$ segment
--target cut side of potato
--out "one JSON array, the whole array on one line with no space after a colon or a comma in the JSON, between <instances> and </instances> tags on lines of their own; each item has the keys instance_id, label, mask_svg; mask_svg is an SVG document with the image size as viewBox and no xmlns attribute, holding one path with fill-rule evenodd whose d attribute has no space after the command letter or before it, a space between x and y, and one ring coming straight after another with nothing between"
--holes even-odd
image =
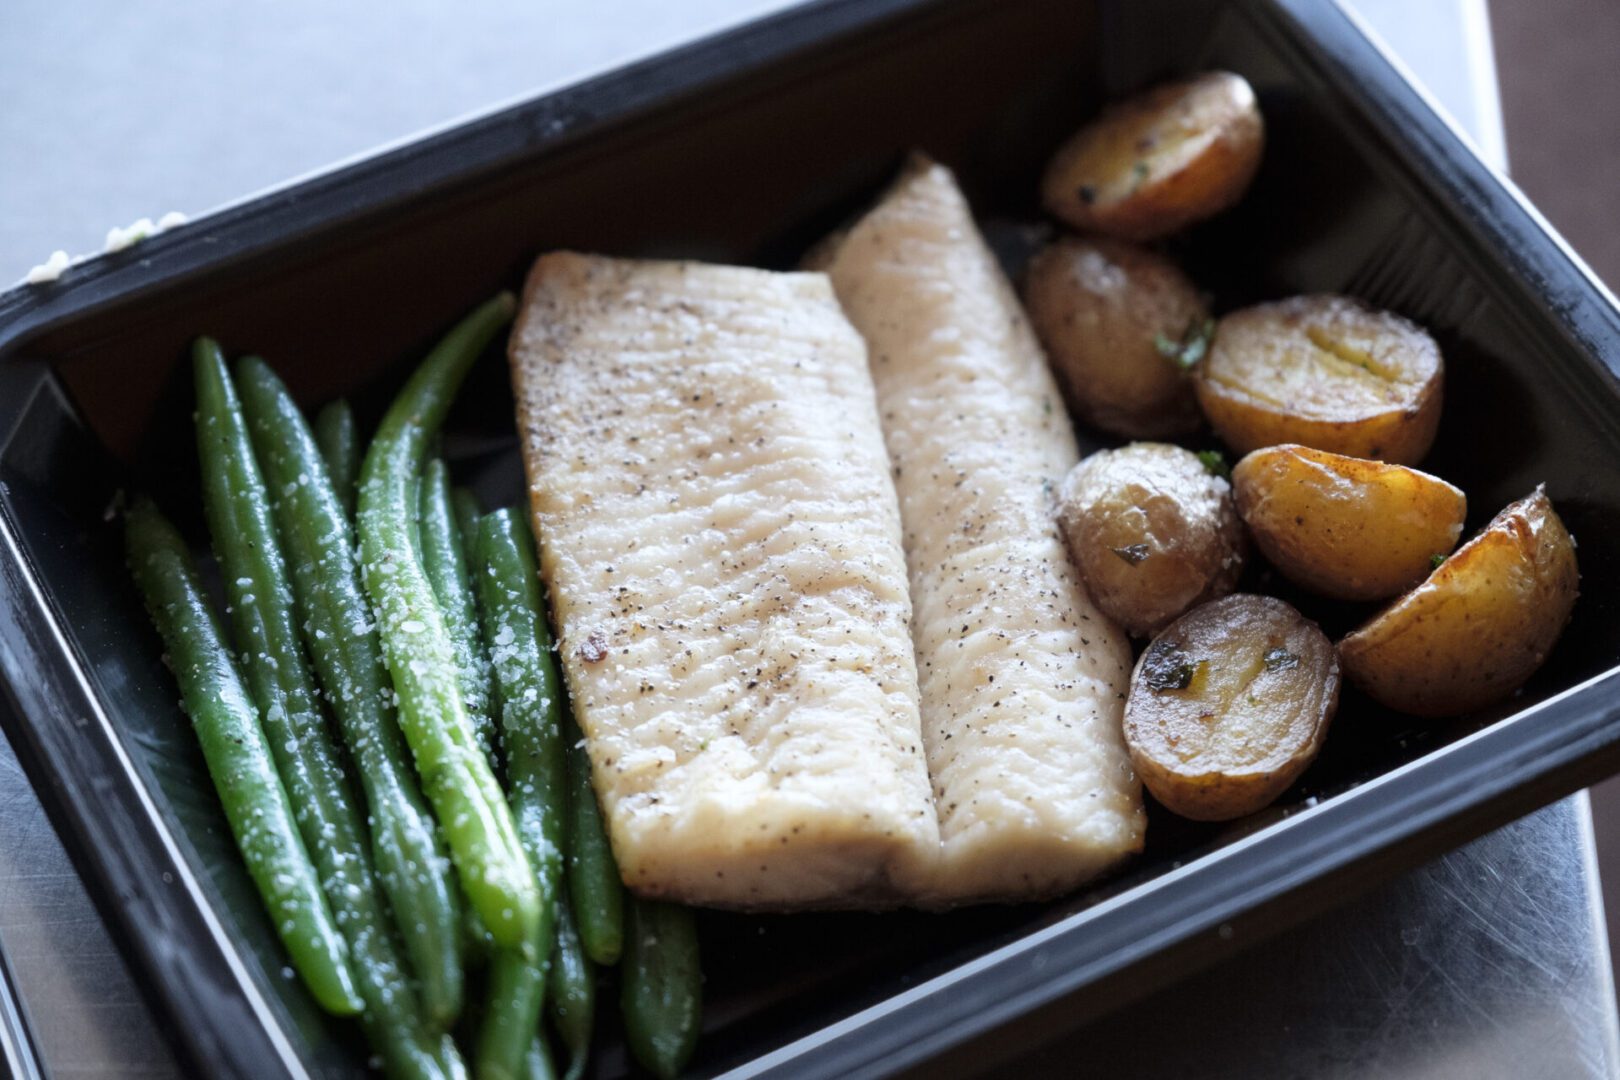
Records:
<instances>
[{"instance_id":1,"label":"cut side of potato","mask_svg":"<svg viewBox=\"0 0 1620 1080\"><path fill-rule=\"evenodd\" d=\"M1253 451L1234 467L1232 479L1236 507L1261 553L1286 577L1311 590L1337 599L1372 600L1395 596L1426 578L1437 559L1450 553L1460 537L1466 515L1464 492L1443 480L1408 467L1355 458L1290 444Z\"/></svg>"},{"instance_id":2,"label":"cut side of potato","mask_svg":"<svg viewBox=\"0 0 1620 1080\"><path fill-rule=\"evenodd\" d=\"M1567 623L1578 594L1579 576L1574 542L1540 486L1535 492L1503 509L1482 532L1437 567L1427 580L1340 642L1339 650L1347 674L1360 689L1391 709L1423 716L1449 716L1469 712L1508 697L1541 666Z\"/></svg>"},{"instance_id":3,"label":"cut side of potato","mask_svg":"<svg viewBox=\"0 0 1620 1080\"><path fill-rule=\"evenodd\" d=\"M1443 363L1437 344L1424 330L1404 318L1338 295L1316 294L1259 305L1228 314L1218 322L1214 344L1196 372L1198 402L1219 436L1239 455L1267 446L1295 443L1340 454L1407 465L1418 464L1433 443L1442 407Z\"/></svg>"},{"instance_id":4,"label":"cut side of potato","mask_svg":"<svg viewBox=\"0 0 1620 1080\"><path fill-rule=\"evenodd\" d=\"M1029 317L1079 419L1104 430L1133 438L1174 436L1196 430L1202 422L1188 369L1201 357L1212 328L1207 307L1195 286L1172 261L1144 248L1112 240L1069 237L1051 243L1033 258L1026 274L1025 295Z\"/></svg>"},{"instance_id":5,"label":"cut side of potato","mask_svg":"<svg viewBox=\"0 0 1620 1080\"><path fill-rule=\"evenodd\" d=\"M1042 183L1043 203L1051 213L1073 226L1132 240L1159 238L1232 206L1241 198L1257 170L1264 146L1264 126L1253 89L1241 76L1227 72L1210 72L1182 81L1160 85L1110 106L1063 145L1049 164Z\"/></svg>"},{"instance_id":6,"label":"cut side of potato","mask_svg":"<svg viewBox=\"0 0 1620 1080\"><path fill-rule=\"evenodd\" d=\"M1091 455L1071 470L1059 493L1058 522L1094 603L1136 637L1147 637L1194 605L1232 591L1245 562L1243 529L1232 502L1229 482L1213 473L1196 454L1168 443L1138 443Z\"/></svg>"},{"instance_id":7,"label":"cut side of potato","mask_svg":"<svg viewBox=\"0 0 1620 1080\"><path fill-rule=\"evenodd\" d=\"M1271 803L1298 778L1318 753L1339 701L1339 662L1332 645L1318 627L1280 599L1239 593L1201 606L1174 622L1149 644L1136 665L1125 715L1125 736L1135 768L1152 794L1171 811L1194 820L1226 820L1252 813Z\"/></svg>"}]
</instances>

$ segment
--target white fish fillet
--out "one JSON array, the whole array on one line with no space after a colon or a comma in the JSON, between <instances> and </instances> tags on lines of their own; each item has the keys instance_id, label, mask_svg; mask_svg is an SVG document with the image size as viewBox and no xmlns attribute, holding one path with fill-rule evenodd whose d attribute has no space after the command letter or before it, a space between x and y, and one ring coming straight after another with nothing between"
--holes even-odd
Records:
<instances>
[{"instance_id":1,"label":"white fish fillet","mask_svg":"<svg viewBox=\"0 0 1620 1080\"><path fill-rule=\"evenodd\" d=\"M588 737L594 779L623 877L637 892L702 904L750 908L885 905L902 900L894 881L918 879L940 850L921 741L906 573L897 507L861 340L843 317L826 277L687 263L632 261L559 253L542 256L532 268L510 352L535 523L573 709Z\"/></svg>"},{"instance_id":2,"label":"white fish fillet","mask_svg":"<svg viewBox=\"0 0 1620 1080\"><path fill-rule=\"evenodd\" d=\"M874 209L815 257L830 276L847 315L865 337L900 504L911 586L923 729L943 845L936 877L916 887L924 904L1030 897L1064 892L1141 848L1145 824L1139 786L1124 748L1121 725L1132 660L1125 636L1089 601L1052 521L1052 492L1078 458L1076 444L1056 386L1027 320L947 169L918 159Z\"/></svg>"}]
</instances>

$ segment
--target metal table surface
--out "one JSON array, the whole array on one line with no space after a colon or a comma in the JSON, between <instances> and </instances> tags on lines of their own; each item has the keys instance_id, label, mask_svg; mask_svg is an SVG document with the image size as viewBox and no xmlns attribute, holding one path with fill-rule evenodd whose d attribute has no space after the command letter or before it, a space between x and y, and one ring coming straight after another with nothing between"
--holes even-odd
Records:
<instances>
[{"instance_id":1,"label":"metal table surface","mask_svg":"<svg viewBox=\"0 0 1620 1080\"><path fill-rule=\"evenodd\" d=\"M781 5L779 0L601 0L589 5L501 2L452 9L426 1L329 5L320 0L233 6L154 0L134 6L113 0L10 0L0 11L0 211L0 279L12 280L55 248L95 250L106 227L174 209L199 210L470 111L581 75ZM1620 1075L1615 1000L1586 799L1584 794L1546 808L1317 919L1116 1013L1057 1044L1031 1051L1003 1074L1168 1077L1368 1076L1557 1078ZM166 1037L113 944L8 743L0 732L0 1003L9 986L21 1002L20 1024L0 1010L0 1051L53 1077L170 1076L180 1073ZM1502 143L1481 0L1356 0L1489 156L1501 161Z\"/></svg>"}]
</instances>

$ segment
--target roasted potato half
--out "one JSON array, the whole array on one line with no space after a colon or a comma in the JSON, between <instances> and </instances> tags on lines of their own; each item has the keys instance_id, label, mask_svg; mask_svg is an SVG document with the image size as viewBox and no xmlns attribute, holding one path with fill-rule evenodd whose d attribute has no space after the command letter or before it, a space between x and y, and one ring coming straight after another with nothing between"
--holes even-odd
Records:
<instances>
[{"instance_id":1,"label":"roasted potato half","mask_svg":"<svg viewBox=\"0 0 1620 1080\"><path fill-rule=\"evenodd\" d=\"M1342 640L1338 648L1348 677L1377 701L1398 711L1424 716L1449 716L1469 712L1507 697L1541 666L1569 619L1578 592L1579 576L1574 542L1541 487L1501 511L1482 532L1436 568L1427 580Z\"/></svg>"},{"instance_id":2,"label":"roasted potato half","mask_svg":"<svg viewBox=\"0 0 1620 1080\"><path fill-rule=\"evenodd\" d=\"M1198 456L1180 447L1159 443L1134 443L1119 449L1095 453L1074 467L1059 492L1058 522L1093 601L1134 636L1147 637L1198 602L1226 594L1234 588L1243 566L1244 536L1226 480L1212 473Z\"/></svg>"},{"instance_id":3,"label":"roasted potato half","mask_svg":"<svg viewBox=\"0 0 1620 1080\"><path fill-rule=\"evenodd\" d=\"M1061 146L1048 166L1042 182L1042 200L1049 211L1072 226L1132 240L1159 238L1232 206L1242 197L1258 168L1264 144L1264 126L1254 92L1243 77L1227 72L1209 72L1186 80L1159 85L1109 107Z\"/></svg>"},{"instance_id":4,"label":"roasted potato half","mask_svg":"<svg viewBox=\"0 0 1620 1080\"><path fill-rule=\"evenodd\" d=\"M1172 812L1196 820L1226 820L1252 813L1271 803L1296 780L1318 753L1339 701L1339 662L1331 644L1317 626L1280 599L1240 593L1202 605L1175 621L1153 640L1136 664L1125 712L1124 733L1134 766L1151 793Z\"/></svg>"},{"instance_id":5,"label":"roasted potato half","mask_svg":"<svg viewBox=\"0 0 1620 1080\"><path fill-rule=\"evenodd\" d=\"M1252 451L1233 468L1232 483L1237 510L1260 551L1284 576L1316 592L1339 599L1370 600L1392 597L1421 582L1433 569L1435 560L1452 552L1460 536L1466 515L1465 493L1442 479L1407 467L1354 458L1291 444Z\"/></svg>"},{"instance_id":6,"label":"roasted potato half","mask_svg":"<svg viewBox=\"0 0 1620 1080\"><path fill-rule=\"evenodd\" d=\"M1437 344L1423 329L1401 317L1337 295L1306 295L1228 313L1219 321L1212 347L1195 374L1199 404L1219 436L1239 455L1274 444L1295 443L1340 454L1407 465L1417 464L1432 446L1442 406L1443 363Z\"/></svg>"},{"instance_id":7,"label":"roasted potato half","mask_svg":"<svg viewBox=\"0 0 1620 1080\"><path fill-rule=\"evenodd\" d=\"M1206 305L1192 282L1170 260L1146 249L1117 241L1071 237L1054 241L1037 254L1028 267L1025 285L1026 309L1078 417L1098 428L1132 438L1164 437L1191 432L1202 424L1189 369L1203 355L1213 328Z\"/></svg>"}]
</instances>

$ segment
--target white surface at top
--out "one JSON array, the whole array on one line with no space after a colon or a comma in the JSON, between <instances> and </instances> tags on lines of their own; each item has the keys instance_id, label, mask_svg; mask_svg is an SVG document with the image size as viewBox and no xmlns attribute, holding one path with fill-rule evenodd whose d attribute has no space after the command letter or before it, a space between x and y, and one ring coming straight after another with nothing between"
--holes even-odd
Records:
<instances>
[{"instance_id":1,"label":"white surface at top","mask_svg":"<svg viewBox=\"0 0 1620 1080\"><path fill-rule=\"evenodd\" d=\"M315 0L280 0L273 4L200 4L190 0L7 0L0 4L0 229L0 283L12 283L58 248L76 254L101 250L109 228L175 210L196 214L455 119L791 5L779 0L594 0L590 4L541 0L450 5L428 0L404 0L386 7ZM1502 141L1484 0L1351 0L1473 136L1488 160L1502 161Z\"/></svg>"},{"instance_id":2,"label":"white surface at top","mask_svg":"<svg viewBox=\"0 0 1620 1080\"><path fill-rule=\"evenodd\" d=\"M1488 163L1505 171L1507 159L1487 0L1341 0L1345 6L1359 13L1373 32L1429 91L1438 105L1455 119Z\"/></svg>"}]
</instances>

